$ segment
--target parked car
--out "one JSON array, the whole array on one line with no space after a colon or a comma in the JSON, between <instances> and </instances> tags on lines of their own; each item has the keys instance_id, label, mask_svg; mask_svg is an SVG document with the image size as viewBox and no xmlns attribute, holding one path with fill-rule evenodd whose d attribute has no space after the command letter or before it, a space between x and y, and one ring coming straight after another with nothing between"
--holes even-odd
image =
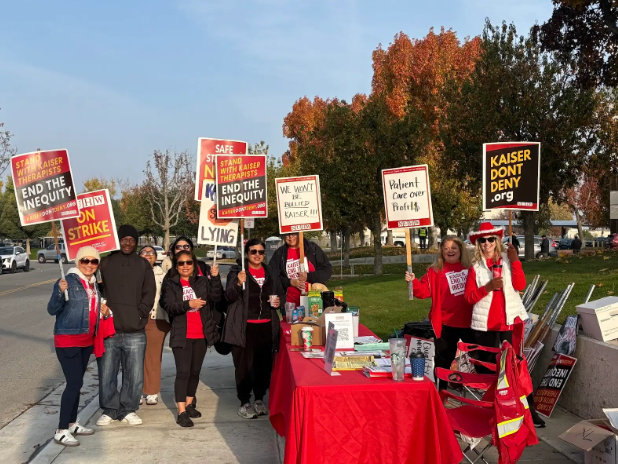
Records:
<instances>
[{"instance_id":1,"label":"parked car","mask_svg":"<svg viewBox=\"0 0 618 464\"><path fill-rule=\"evenodd\" d=\"M559 243L558 248L560 250L568 250L572 249L572 245L573 239L561 239Z\"/></svg>"},{"instance_id":2,"label":"parked car","mask_svg":"<svg viewBox=\"0 0 618 464\"><path fill-rule=\"evenodd\" d=\"M24 272L28 272L30 268L30 260L28 255L22 247L6 246L0 248L1 272L6 271L13 273L19 268L23 269Z\"/></svg>"},{"instance_id":3,"label":"parked car","mask_svg":"<svg viewBox=\"0 0 618 464\"><path fill-rule=\"evenodd\" d=\"M618 233L609 234L606 240L606 247L609 248L614 248L618 247Z\"/></svg>"},{"instance_id":4,"label":"parked car","mask_svg":"<svg viewBox=\"0 0 618 464\"><path fill-rule=\"evenodd\" d=\"M541 236L534 235L534 254L535 258L539 258L541 255L541 246L542 240ZM525 235L516 235L520 246L518 256L521 258L525 257ZM548 237L549 243L549 256L557 256L557 243L552 239ZM508 241L508 237L503 237L503 243L505 246Z\"/></svg>"},{"instance_id":5,"label":"parked car","mask_svg":"<svg viewBox=\"0 0 618 464\"><path fill-rule=\"evenodd\" d=\"M231 247L217 247L217 251L216 258L219 259L236 259L236 251ZM214 250L209 250L207 253L207 258L214 258Z\"/></svg>"},{"instance_id":6,"label":"parked car","mask_svg":"<svg viewBox=\"0 0 618 464\"><path fill-rule=\"evenodd\" d=\"M55 246L53 243L46 248L39 250L37 254L37 259L39 263L44 263L47 261L53 261L58 263L58 259ZM67 264L69 261L67 257L66 250L64 243L60 243L59 246L61 258L63 264Z\"/></svg>"},{"instance_id":7,"label":"parked car","mask_svg":"<svg viewBox=\"0 0 618 464\"><path fill-rule=\"evenodd\" d=\"M160 264L165 259L167 254L162 246L152 246L152 248L156 251L157 255L156 262Z\"/></svg>"}]
</instances>

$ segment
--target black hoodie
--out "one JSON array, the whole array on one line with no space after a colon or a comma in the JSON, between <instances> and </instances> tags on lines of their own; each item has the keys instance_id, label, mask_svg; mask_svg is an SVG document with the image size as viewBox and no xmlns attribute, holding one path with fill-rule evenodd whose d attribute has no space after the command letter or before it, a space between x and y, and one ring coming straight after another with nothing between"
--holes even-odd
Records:
<instances>
[{"instance_id":1,"label":"black hoodie","mask_svg":"<svg viewBox=\"0 0 618 464\"><path fill-rule=\"evenodd\" d=\"M114 324L116 332L123 333L131 333L143 331L148 322L149 314L153 307L156 294L156 284L152 268L147 260L134 253L126 255L120 251L115 251L102 259L100 268L103 285L103 293L109 307L113 313Z\"/></svg>"}]
</instances>

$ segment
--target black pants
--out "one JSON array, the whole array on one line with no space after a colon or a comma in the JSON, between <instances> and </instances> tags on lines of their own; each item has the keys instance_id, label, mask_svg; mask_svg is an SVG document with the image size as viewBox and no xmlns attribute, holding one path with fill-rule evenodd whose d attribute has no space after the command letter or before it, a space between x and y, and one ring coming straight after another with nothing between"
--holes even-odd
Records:
<instances>
[{"instance_id":1,"label":"black pants","mask_svg":"<svg viewBox=\"0 0 618 464\"><path fill-rule=\"evenodd\" d=\"M441 335L436 341L436 349L435 366L446 369L450 369L452 363L455 358L457 349L457 343L461 340L466 343L474 343L471 328L459 328L443 325ZM439 389L447 389L448 382L441 380L439 382Z\"/></svg>"},{"instance_id":2,"label":"black pants","mask_svg":"<svg viewBox=\"0 0 618 464\"><path fill-rule=\"evenodd\" d=\"M250 402L252 390L256 401L263 399L269 387L272 368L272 322L267 323L247 323L245 347L233 346L232 353L235 370L235 377L237 389L237 395L242 405Z\"/></svg>"},{"instance_id":3,"label":"black pants","mask_svg":"<svg viewBox=\"0 0 618 464\"><path fill-rule=\"evenodd\" d=\"M425 249L426 247L426 236L421 236L420 238L419 236L420 242L420 247L421 249Z\"/></svg>"},{"instance_id":4,"label":"black pants","mask_svg":"<svg viewBox=\"0 0 618 464\"><path fill-rule=\"evenodd\" d=\"M88 363L90 356L93 351L93 346L86 347L56 348L55 350L63 371L66 381L66 387L62 395L61 400L59 423L58 429L64 430L69 428L69 424L76 422L80 398L80 391L83 385L83 379Z\"/></svg>"},{"instance_id":5,"label":"black pants","mask_svg":"<svg viewBox=\"0 0 618 464\"><path fill-rule=\"evenodd\" d=\"M186 397L195 397L196 392L199 382L199 376L206 353L207 347L205 339L187 339L184 348L176 347L172 348L175 360L176 368L175 391L175 399L177 403L186 402Z\"/></svg>"}]
</instances>

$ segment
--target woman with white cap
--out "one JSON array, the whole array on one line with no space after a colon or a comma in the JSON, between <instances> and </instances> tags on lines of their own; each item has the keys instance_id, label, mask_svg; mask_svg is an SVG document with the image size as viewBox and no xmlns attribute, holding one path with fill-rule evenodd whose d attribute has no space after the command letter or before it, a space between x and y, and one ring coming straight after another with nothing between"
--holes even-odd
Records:
<instances>
[{"instance_id":1,"label":"woman with white cap","mask_svg":"<svg viewBox=\"0 0 618 464\"><path fill-rule=\"evenodd\" d=\"M56 316L54 331L54 340L55 350L66 379L66 386L61 399L59 425L54 437L55 442L65 446L79 446L79 441L72 435L93 435L94 431L80 425L77 420L77 416L83 379L90 356L95 348L95 337L100 328L100 318L110 316L110 310L101 300L94 275L97 270L100 259L99 252L93 247L87 246L79 249L76 256L76 267L69 270L65 278L56 282L47 307L48 313ZM65 299L64 291L68 291L69 300Z\"/></svg>"}]
</instances>

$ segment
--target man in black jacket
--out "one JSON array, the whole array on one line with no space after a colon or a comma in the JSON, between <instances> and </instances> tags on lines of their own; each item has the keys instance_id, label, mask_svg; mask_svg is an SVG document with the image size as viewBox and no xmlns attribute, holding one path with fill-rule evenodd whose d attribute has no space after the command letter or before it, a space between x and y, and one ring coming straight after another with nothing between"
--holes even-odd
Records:
<instances>
[{"instance_id":1,"label":"man in black jacket","mask_svg":"<svg viewBox=\"0 0 618 464\"><path fill-rule=\"evenodd\" d=\"M541 250L542 256L546 258L549 256L549 248L550 244L549 243L549 239L545 236L547 235L542 235Z\"/></svg>"},{"instance_id":2,"label":"man in black jacket","mask_svg":"<svg viewBox=\"0 0 618 464\"><path fill-rule=\"evenodd\" d=\"M575 254L578 254L580 251L582 246L582 242L579 237L577 234L572 242L572 248Z\"/></svg>"},{"instance_id":3,"label":"man in black jacket","mask_svg":"<svg viewBox=\"0 0 618 464\"><path fill-rule=\"evenodd\" d=\"M286 301L299 305L301 292L305 290L307 282L311 284L319 283L324 284L329 280L332 274L332 267L328 258L321 248L316 244L304 239L304 249L307 271L300 268L300 246L298 233L285 234L285 244L276 250L268 264L274 277L279 279L279 283L286 293Z\"/></svg>"},{"instance_id":4,"label":"man in black jacket","mask_svg":"<svg viewBox=\"0 0 618 464\"><path fill-rule=\"evenodd\" d=\"M99 373L99 401L103 414L96 423L100 426L108 425L115 420L119 420L132 425L140 425L142 421L135 412L138 408L143 389L143 368L146 344L145 326L148 322L149 313L153 307L156 293L156 285L153 272L148 261L136 254L138 233L134 226L124 225L118 229L121 250L113 252L102 260L100 268L104 295L107 300L107 304L112 311L116 333L114 337L105 339L105 354L98 359ZM117 377L121 365L123 374L121 393L117 389Z\"/></svg>"}]
</instances>

